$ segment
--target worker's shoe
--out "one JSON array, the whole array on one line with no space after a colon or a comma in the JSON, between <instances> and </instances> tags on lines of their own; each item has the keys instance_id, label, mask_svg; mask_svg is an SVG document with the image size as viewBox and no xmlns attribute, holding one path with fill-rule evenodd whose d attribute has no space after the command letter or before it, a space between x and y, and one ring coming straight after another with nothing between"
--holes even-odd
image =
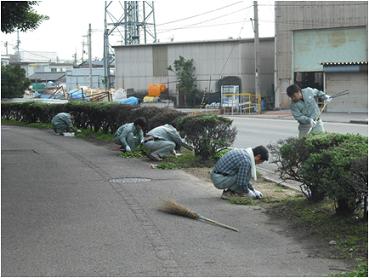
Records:
<instances>
[{"instance_id":1,"label":"worker's shoe","mask_svg":"<svg viewBox=\"0 0 369 278\"><path fill-rule=\"evenodd\" d=\"M241 192L234 192L234 196L237 197L251 197L247 194L249 193Z\"/></svg>"},{"instance_id":2,"label":"worker's shoe","mask_svg":"<svg viewBox=\"0 0 369 278\"><path fill-rule=\"evenodd\" d=\"M232 191L228 189L224 190L222 194L221 199L228 200L233 197L235 197L235 192Z\"/></svg>"},{"instance_id":3,"label":"worker's shoe","mask_svg":"<svg viewBox=\"0 0 369 278\"><path fill-rule=\"evenodd\" d=\"M222 195L221 198L227 200L233 197L244 198L248 198L252 197L249 193L241 192L235 192L231 190L227 189L228 190L224 190Z\"/></svg>"},{"instance_id":4,"label":"worker's shoe","mask_svg":"<svg viewBox=\"0 0 369 278\"><path fill-rule=\"evenodd\" d=\"M163 159L158 156L160 155L155 154L151 153L153 154L148 154L148 156L151 160L156 161L160 161Z\"/></svg>"}]
</instances>

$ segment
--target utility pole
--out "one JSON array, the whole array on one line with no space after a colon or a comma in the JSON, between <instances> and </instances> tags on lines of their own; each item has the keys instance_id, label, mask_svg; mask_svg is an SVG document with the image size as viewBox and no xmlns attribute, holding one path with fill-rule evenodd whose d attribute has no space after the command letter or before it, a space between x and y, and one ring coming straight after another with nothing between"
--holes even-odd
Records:
<instances>
[{"instance_id":1,"label":"utility pole","mask_svg":"<svg viewBox=\"0 0 369 278\"><path fill-rule=\"evenodd\" d=\"M85 49L84 51L85 47L85 42L83 38L82 44L82 48L81 63L85 62L84 61L84 57ZM84 35L83 37L85 37Z\"/></svg>"},{"instance_id":2,"label":"utility pole","mask_svg":"<svg viewBox=\"0 0 369 278\"><path fill-rule=\"evenodd\" d=\"M73 55L72 57L74 58L74 65L77 65L77 50Z\"/></svg>"},{"instance_id":3,"label":"utility pole","mask_svg":"<svg viewBox=\"0 0 369 278\"><path fill-rule=\"evenodd\" d=\"M7 40L4 44L6 51L6 55L8 55L8 42Z\"/></svg>"},{"instance_id":4,"label":"utility pole","mask_svg":"<svg viewBox=\"0 0 369 278\"><path fill-rule=\"evenodd\" d=\"M20 63L20 46L19 48L20 44L19 33L19 29L17 29L17 42L16 46L17 52L17 63Z\"/></svg>"},{"instance_id":5,"label":"utility pole","mask_svg":"<svg viewBox=\"0 0 369 278\"><path fill-rule=\"evenodd\" d=\"M110 88L110 64L109 45L109 31L107 28L107 10L111 3L110 1L109 5L106 0L105 3L104 22L104 49L103 53L104 59L103 58L104 68L104 79L105 91L108 92L108 101L111 101L111 97L109 92Z\"/></svg>"},{"instance_id":6,"label":"utility pole","mask_svg":"<svg viewBox=\"0 0 369 278\"><path fill-rule=\"evenodd\" d=\"M254 44L255 64L255 95L257 100L258 106L258 110L257 108L259 115L261 112L261 105L259 101L260 100L261 100L260 86L259 79L260 63L259 54L259 31L258 24L259 26L258 19L258 6L257 1L254 1Z\"/></svg>"},{"instance_id":7,"label":"utility pole","mask_svg":"<svg viewBox=\"0 0 369 278\"><path fill-rule=\"evenodd\" d=\"M88 35L88 48L89 64L89 86L91 90L92 88L92 57L91 48L92 50L91 41L91 23L89 24Z\"/></svg>"}]
</instances>

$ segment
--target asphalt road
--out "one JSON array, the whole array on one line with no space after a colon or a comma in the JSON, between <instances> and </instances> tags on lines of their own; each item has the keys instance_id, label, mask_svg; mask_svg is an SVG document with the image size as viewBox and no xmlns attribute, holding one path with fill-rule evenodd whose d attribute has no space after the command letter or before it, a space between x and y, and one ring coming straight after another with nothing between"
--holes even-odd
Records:
<instances>
[{"instance_id":1,"label":"asphalt road","mask_svg":"<svg viewBox=\"0 0 369 278\"><path fill-rule=\"evenodd\" d=\"M262 208L232 205L220 199L221 192L212 186L182 171L152 169L149 162L135 159L121 159L111 146L92 144L79 139L54 135L51 131L16 127L2 126L2 139L1 244L1 276L321 276L347 269L347 265L343 261L323 258L320 254L321 242L317 245L308 238L293 236L280 219L271 219ZM172 198L203 215L238 228L238 233L194 220L162 213L157 210L161 199Z\"/></svg>"},{"instance_id":2,"label":"asphalt road","mask_svg":"<svg viewBox=\"0 0 369 278\"><path fill-rule=\"evenodd\" d=\"M233 125L237 128L238 132L233 146L238 148L253 147L259 145L267 146L269 144L273 144L282 139L286 139L290 137L298 137L298 123L294 120L264 119L257 118L237 117L233 117L227 116L233 120ZM368 125L364 124L341 123L333 122L325 122L324 124L327 132L358 134L368 136ZM265 174L271 175L276 181L279 177L272 175L277 167L269 162L265 162L257 167Z\"/></svg>"}]
</instances>

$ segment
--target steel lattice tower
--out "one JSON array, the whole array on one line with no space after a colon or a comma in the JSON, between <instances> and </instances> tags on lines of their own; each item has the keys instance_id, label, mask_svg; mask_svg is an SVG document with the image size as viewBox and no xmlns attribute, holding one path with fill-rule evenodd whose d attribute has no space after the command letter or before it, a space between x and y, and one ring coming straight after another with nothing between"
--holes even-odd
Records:
<instances>
[{"instance_id":1,"label":"steel lattice tower","mask_svg":"<svg viewBox=\"0 0 369 278\"><path fill-rule=\"evenodd\" d=\"M128 45L154 43L156 42L156 29L154 7L154 2L144 1L105 1L104 28L104 59L105 81L106 90L110 88L110 65L115 62L114 52L111 47L111 45Z\"/></svg>"}]
</instances>

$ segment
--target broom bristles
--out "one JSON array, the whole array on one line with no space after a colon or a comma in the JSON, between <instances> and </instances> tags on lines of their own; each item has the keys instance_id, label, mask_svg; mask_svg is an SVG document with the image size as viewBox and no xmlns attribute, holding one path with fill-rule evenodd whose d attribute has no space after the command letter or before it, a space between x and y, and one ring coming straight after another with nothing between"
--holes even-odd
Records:
<instances>
[{"instance_id":1,"label":"broom bristles","mask_svg":"<svg viewBox=\"0 0 369 278\"><path fill-rule=\"evenodd\" d=\"M180 204L179 204L173 200L165 200L163 204L159 209L161 211L171 214L179 215L180 216L187 217L193 219L199 219L199 215L196 212L192 211L189 209Z\"/></svg>"},{"instance_id":2,"label":"broom bristles","mask_svg":"<svg viewBox=\"0 0 369 278\"><path fill-rule=\"evenodd\" d=\"M238 232L238 229L218 222L214 220L202 216L178 203L173 200L165 200L163 204L159 209L160 211L165 212L167 213L181 216L186 217L197 220L202 220L206 222L226 228L234 231Z\"/></svg>"}]
</instances>

